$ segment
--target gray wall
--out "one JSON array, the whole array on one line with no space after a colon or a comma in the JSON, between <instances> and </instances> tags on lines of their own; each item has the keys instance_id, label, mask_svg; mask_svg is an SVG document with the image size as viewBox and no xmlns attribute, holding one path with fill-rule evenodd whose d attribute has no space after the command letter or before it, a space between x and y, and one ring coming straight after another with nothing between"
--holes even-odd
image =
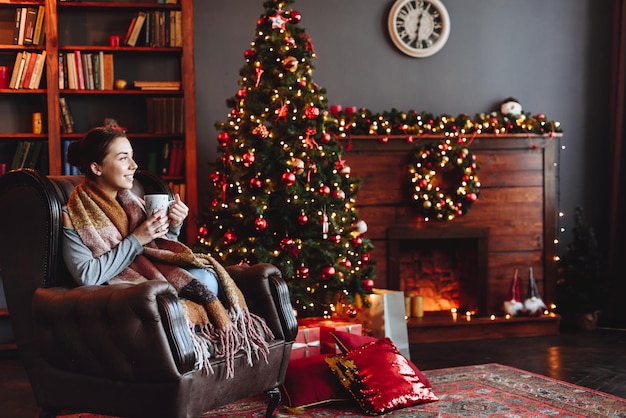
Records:
<instances>
[{"instance_id":1,"label":"gray wall","mask_svg":"<svg viewBox=\"0 0 626 418\"><path fill-rule=\"evenodd\" d=\"M317 56L313 78L321 86L327 88L329 103L370 108L376 113L392 109L426 111L436 114L480 113L497 109L501 100L509 96L518 97L526 111L546 114L548 118L560 121L565 132L562 142L566 147L560 154L560 209L566 214L560 224L570 230L575 206L584 205L603 238L605 232L608 172L608 127L611 21L612 2L608 0L444 0L452 21L451 33L447 44L437 55L423 59L410 58L397 51L389 39L386 28L386 16L394 0L298 0L292 6L303 15L301 24L311 37ZM200 202L206 202L209 166L216 156L216 132L213 122L224 119L229 110L224 101L236 92L239 71L244 63L243 53L255 38L256 21L263 12L263 0L230 0L226 2L196 0L195 4L195 56ZM559 235L563 244L569 240L569 232Z\"/></svg>"}]
</instances>

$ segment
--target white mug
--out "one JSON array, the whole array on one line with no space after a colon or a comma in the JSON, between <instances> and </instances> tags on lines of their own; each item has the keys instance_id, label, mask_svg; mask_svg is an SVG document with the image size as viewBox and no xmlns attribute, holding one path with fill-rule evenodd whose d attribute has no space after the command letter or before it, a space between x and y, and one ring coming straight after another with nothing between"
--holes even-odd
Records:
<instances>
[{"instance_id":1,"label":"white mug","mask_svg":"<svg viewBox=\"0 0 626 418\"><path fill-rule=\"evenodd\" d=\"M170 202L169 195L165 194L149 194L144 196L144 198L146 209L146 214L150 215L162 209L165 210L165 214L167 214L169 208Z\"/></svg>"}]
</instances>

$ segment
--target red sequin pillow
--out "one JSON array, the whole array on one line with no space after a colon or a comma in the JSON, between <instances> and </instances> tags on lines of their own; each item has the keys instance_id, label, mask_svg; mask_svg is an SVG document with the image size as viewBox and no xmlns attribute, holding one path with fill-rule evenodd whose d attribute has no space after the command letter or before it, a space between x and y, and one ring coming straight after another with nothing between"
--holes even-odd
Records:
<instances>
[{"instance_id":1,"label":"red sequin pillow","mask_svg":"<svg viewBox=\"0 0 626 418\"><path fill-rule=\"evenodd\" d=\"M357 402L363 411L371 415L382 414L396 409L438 400L430 388L426 387L407 360L398 350L388 337L367 344L359 348L351 350L344 354L329 356L324 359L339 381L348 391Z\"/></svg>"},{"instance_id":2,"label":"red sequin pillow","mask_svg":"<svg viewBox=\"0 0 626 418\"><path fill-rule=\"evenodd\" d=\"M342 331L335 330L331 335L333 336L342 353L344 353L362 346L370 342L378 340L373 337L357 335ZM420 380L427 388L431 388L431 385L428 379L419 369L414 363L407 359L409 364Z\"/></svg>"}]
</instances>

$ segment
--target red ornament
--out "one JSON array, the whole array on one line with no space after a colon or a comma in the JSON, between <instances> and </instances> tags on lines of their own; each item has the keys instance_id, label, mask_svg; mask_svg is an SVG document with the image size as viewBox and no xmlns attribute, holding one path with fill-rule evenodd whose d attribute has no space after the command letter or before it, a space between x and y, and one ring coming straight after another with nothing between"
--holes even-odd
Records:
<instances>
[{"instance_id":1,"label":"red ornament","mask_svg":"<svg viewBox=\"0 0 626 418\"><path fill-rule=\"evenodd\" d=\"M471 202L473 202L477 200L477 195L474 193L470 193L467 195L467 199Z\"/></svg>"},{"instance_id":2,"label":"red ornament","mask_svg":"<svg viewBox=\"0 0 626 418\"><path fill-rule=\"evenodd\" d=\"M219 201L217 199L213 199L211 202L211 207L215 207L214 208L218 206L219 205Z\"/></svg>"},{"instance_id":3,"label":"red ornament","mask_svg":"<svg viewBox=\"0 0 626 418\"><path fill-rule=\"evenodd\" d=\"M350 260L348 259L344 259L340 264L348 269L352 267L352 264Z\"/></svg>"},{"instance_id":4,"label":"red ornament","mask_svg":"<svg viewBox=\"0 0 626 418\"><path fill-rule=\"evenodd\" d=\"M309 277L309 273L310 271L308 267L302 266L296 270L296 277L302 279L306 279Z\"/></svg>"},{"instance_id":5,"label":"red ornament","mask_svg":"<svg viewBox=\"0 0 626 418\"><path fill-rule=\"evenodd\" d=\"M244 52L244 57L248 59L253 58L256 56L256 51L252 49L249 49Z\"/></svg>"},{"instance_id":6,"label":"red ornament","mask_svg":"<svg viewBox=\"0 0 626 418\"><path fill-rule=\"evenodd\" d=\"M282 250L286 250L290 248L294 245L294 240L289 237L286 237L281 240L279 245Z\"/></svg>"},{"instance_id":7,"label":"red ornament","mask_svg":"<svg viewBox=\"0 0 626 418\"><path fill-rule=\"evenodd\" d=\"M308 222L308 218L307 215L303 214L298 217L298 222L300 225L304 225Z\"/></svg>"},{"instance_id":8,"label":"red ornament","mask_svg":"<svg viewBox=\"0 0 626 418\"><path fill-rule=\"evenodd\" d=\"M242 156L244 166L249 167L255 161L255 157L253 153L248 153L250 152L243 154L243 158Z\"/></svg>"},{"instance_id":9,"label":"red ornament","mask_svg":"<svg viewBox=\"0 0 626 418\"><path fill-rule=\"evenodd\" d=\"M361 259L363 263L367 264L370 260L370 254L366 253L362 255Z\"/></svg>"},{"instance_id":10,"label":"red ornament","mask_svg":"<svg viewBox=\"0 0 626 418\"><path fill-rule=\"evenodd\" d=\"M250 181L250 188L254 188L258 189L262 187L262 182L260 179L256 178L251 178Z\"/></svg>"},{"instance_id":11,"label":"red ornament","mask_svg":"<svg viewBox=\"0 0 626 418\"><path fill-rule=\"evenodd\" d=\"M292 10L290 14L290 19L292 23L298 23L301 21L302 17L301 13L295 10Z\"/></svg>"},{"instance_id":12,"label":"red ornament","mask_svg":"<svg viewBox=\"0 0 626 418\"><path fill-rule=\"evenodd\" d=\"M332 266L328 266L323 268L321 273L322 279L327 280L331 279L334 276L336 272L334 267Z\"/></svg>"},{"instance_id":13,"label":"red ornament","mask_svg":"<svg viewBox=\"0 0 626 418\"><path fill-rule=\"evenodd\" d=\"M320 109L315 106L307 106L307 107L305 110L305 114L308 119L313 119L317 118L320 114Z\"/></svg>"},{"instance_id":14,"label":"red ornament","mask_svg":"<svg viewBox=\"0 0 626 418\"><path fill-rule=\"evenodd\" d=\"M260 217L255 220L255 229L258 231L262 231L266 229L268 225L266 219L262 217Z\"/></svg>"},{"instance_id":15,"label":"red ornament","mask_svg":"<svg viewBox=\"0 0 626 418\"><path fill-rule=\"evenodd\" d=\"M245 88L241 88L243 89L238 90L237 94L237 98L241 99L246 97L247 93L247 90Z\"/></svg>"},{"instance_id":16,"label":"red ornament","mask_svg":"<svg viewBox=\"0 0 626 418\"><path fill-rule=\"evenodd\" d=\"M201 237L206 237L208 234L208 228L205 226L200 226L198 230L198 235Z\"/></svg>"},{"instance_id":17,"label":"red ornament","mask_svg":"<svg viewBox=\"0 0 626 418\"><path fill-rule=\"evenodd\" d=\"M232 143L232 140L228 132L220 132L217 137L218 141L219 144L223 147L225 147Z\"/></svg>"},{"instance_id":18,"label":"red ornament","mask_svg":"<svg viewBox=\"0 0 626 418\"><path fill-rule=\"evenodd\" d=\"M372 291L375 285L374 281L371 279L364 279L362 283L362 286L365 291Z\"/></svg>"},{"instance_id":19,"label":"red ornament","mask_svg":"<svg viewBox=\"0 0 626 418\"><path fill-rule=\"evenodd\" d=\"M330 133L326 132L324 132L321 137L320 140L320 142L324 143L328 143L331 141L332 137Z\"/></svg>"},{"instance_id":20,"label":"red ornament","mask_svg":"<svg viewBox=\"0 0 626 418\"><path fill-rule=\"evenodd\" d=\"M334 241L337 245L338 244L340 243L342 238L341 235L337 234L332 237L333 243Z\"/></svg>"},{"instance_id":21,"label":"red ornament","mask_svg":"<svg viewBox=\"0 0 626 418\"><path fill-rule=\"evenodd\" d=\"M227 245L237 241L237 236L234 232L230 231L227 231L224 235L224 244L226 244Z\"/></svg>"},{"instance_id":22,"label":"red ornament","mask_svg":"<svg viewBox=\"0 0 626 418\"><path fill-rule=\"evenodd\" d=\"M333 193L333 197L343 200L346 196L344 191L340 189L336 189Z\"/></svg>"},{"instance_id":23,"label":"red ornament","mask_svg":"<svg viewBox=\"0 0 626 418\"><path fill-rule=\"evenodd\" d=\"M283 61L283 68L288 71L290 72L294 72L297 70L298 66L298 61L295 57L291 56L287 56Z\"/></svg>"},{"instance_id":24,"label":"red ornament","mask_svg":"<svg viewBox=\"0 0 626 418\"><path fill-rule=\"evenodd\" d=\"M357 246L357 247L362 245L362 238L358 237L354 237L352 241L355 246Z\"/></svg>"},{"instance_id":25,"label":"red ornament","mask_svg":"<svg viewBox=\"0 0 626 418\"><path fill-rule=\"evenodd\" d=\"M263 139L267 138L269 135L269 131L267 127L264 125L260 124L254 128L252 132L255 135Z\"/></svg>"},{"instance_id":26,"label":"red ornament","mask_svg":"<svg viewBox=\"0 0 626 418\"><path fill-rule=\"evenodd\" d=\"M321 185L319 189L319 193L323 195L329 195L331 191L330 187L326 185Z\"/></svg>"},{"instance_id":27,"label":"red ornament","mask_svg":"<svg viewBox=\"0 0 626 418\"><path fill-rule=\"evenodd\" d=\"M287 186L291 186L295 183L296 179L296 177L293 173L289 172L285 172L281 177L281 181Z\"/></svg>"}]
</instances>

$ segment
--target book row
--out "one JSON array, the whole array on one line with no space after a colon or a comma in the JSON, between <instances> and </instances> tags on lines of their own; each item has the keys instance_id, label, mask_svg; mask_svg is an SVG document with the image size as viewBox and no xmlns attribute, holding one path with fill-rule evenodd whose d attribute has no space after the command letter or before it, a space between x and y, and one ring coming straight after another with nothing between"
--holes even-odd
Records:
<instances>
[{"instance_id":1,"label":"book row","mask_svg":"<svg viewBox=\"0 0 626 418\"><path fill-rule=\"evenodd\" d=\"M39 53L36 52L24 51L17 53L9 84L9 88L14 89L38 89L41 83L43 73L46 59L47 52L44 50Z\"/></svg>"},{"instance_id":2,"label":"book row","mask_svg":"<svg viewBox=\"0 0 626 418\"><path fill-rule=\"evenodd\" d=\"M101 51L97 52L85 52L78 50L66 52L59 52L58 58L59 72L59 89L82 90L112 90L114 87L114 59L113 54Z\"/></svg>"},{"instance_id":3,"label":"book row","mask_svg":"<svg viewBox=\"0 0 626 418\"><path fill-rule=\"evenodd\" d=\"M27 168L39 169L43 172L47 172L47 157L48 153L47 148L47 143L44 141L29 141L23 140L18 142L16 148L11 164L10 169Z\"/></svg>"},{"instance_id":4,"label":"book row","mask_svg":"<svg viewBox=\"0 0 626 418\"><path fill-rule=\"evenodd\" d=\"M124 40L124 44L130 46L171 47L182 47L183 43L182 34L182 11L178 10L158 11L140 11L132 20L127 30Z\"/></svg>"},{"instance_id":5,"label":"book row","mask_svg":"<svg viewBox=\"0 0 626 418\"><path fill-rule=\"evenodd\" d=\"M45 22L44 18L45 12L45 8L42 4L38 6L18 7L16 9L15 24L13 36L13 44L18 45L33 45L38 46L43 44L45 37Z\"/></svg>"},{"instance_id":6,"label":"book row","mask_svg":"<svg viewBox=\"0 0 626 418\"><path fill-rule=\"evenodd\" d=\"M180 177L184 175L184 156L185 152L183 140L173 139L175 140L163 141L160 152L153 149L147 152L147 166L144 168L161 176Z\"/></svg>"},{"instance_id":7,"label":"book row","mask_svg":"<svg viewBox=\"0 0 626 418\"><path fill-rule=\"evenodd\" d=\"M149 133L160 134L184 134L184 101L182 97L156 97L146 99L147 127Z\"/></svg>"}]
</instances>

